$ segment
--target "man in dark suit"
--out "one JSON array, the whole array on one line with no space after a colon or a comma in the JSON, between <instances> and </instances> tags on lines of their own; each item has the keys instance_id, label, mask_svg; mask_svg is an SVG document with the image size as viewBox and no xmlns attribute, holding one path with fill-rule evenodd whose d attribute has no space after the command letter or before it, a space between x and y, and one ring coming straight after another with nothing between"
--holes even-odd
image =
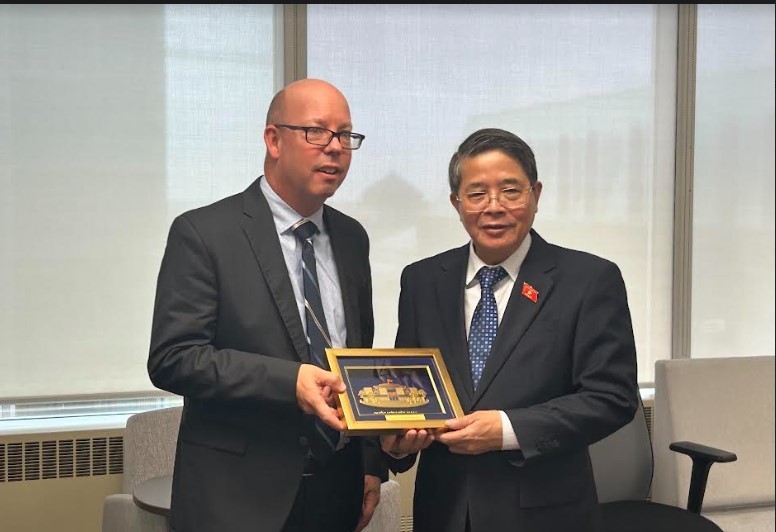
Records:
<instances>
[{"instance_id":1,"label":"man in dark suit","mask_svg":"<svg viewBox=\"0 0 776 532\"><path fill-rule=\"evenodd\" d=\"M172 487L171 526L176 532L293 532L312 531L350 532L366 526L378 502L381 482L388 477L377 439L347 438L339 431L344 428L333 405L333 393L345 391L342 379L319 366L325 346L371 347L374 330L368 236L357 221L323 204L345 180L353 152L365 137L353 132L349 105L340 91L324 81L308 79L289 84L275 96L269 107L264 135L266 147L264 174L241 193L178 216L172 224L158 280L148 371L154 385L184 397ZM300 236L302 226L311 230Z\"/></svg>"},{"instance_id":2,"label":"man in dark suit","mask_svg":"<svg viewBox=\"0 0 776 532\"><path fill-rule=\"evenodd\" d=\"M597 497L587 446L625 425L633 416L638 403L635 346L624 283L617 265L602 258L546 243L532 227L542 189L531 148L514 134L495 128L475 132L459 146L449 165L450 200L472 240L467 245L409 265L402 274L396 347L439 347L466 416L448 421L445 432L410 431L402 437L382 437L383 449L392 455L391 466L395 471L407 471L422 448L416 479L413 517L415 532L592 532L597 530Z\"/></svg>"}]
</instances>

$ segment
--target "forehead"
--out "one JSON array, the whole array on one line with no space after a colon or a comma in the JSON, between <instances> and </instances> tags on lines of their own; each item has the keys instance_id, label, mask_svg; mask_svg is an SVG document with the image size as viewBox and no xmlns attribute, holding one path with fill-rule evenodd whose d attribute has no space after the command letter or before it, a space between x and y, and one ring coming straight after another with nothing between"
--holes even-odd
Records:
<instances>
[{"instance_id":1,"label":"forehead","mask_svg":"<svg viewBox=\"0 0 776 532\"><path fill-rule=\"evenodd\" d=\"M461 161L461 188L478 185L482 186L495 185L506 183L528 184L529 180L518 160L498 150L493 150L474 156L466 158Z\"/></svg>"},{"instance_id":2,"label":"forehead","mask_svg":"<svg viewBox=\"0 0 776 532\"><path fill-rule=\"evenodd\" d=\"M338 128L344 126L349 126L351 122L350 110L347 102L339 92L325 88L298 90L289 94L285 104L285 112L287 120L306 125L320 125Z\"/></svg>"}]
</instances>

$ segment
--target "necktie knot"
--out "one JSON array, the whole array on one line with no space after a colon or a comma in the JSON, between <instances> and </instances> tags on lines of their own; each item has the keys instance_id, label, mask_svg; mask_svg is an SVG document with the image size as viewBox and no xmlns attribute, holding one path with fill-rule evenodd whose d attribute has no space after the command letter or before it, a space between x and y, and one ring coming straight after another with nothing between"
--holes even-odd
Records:
<instances>
[{"instance_id":1,"label":"necktie knot","mask_svg":"<svg viewBox=\"0 0 776 532\"><path fill-rule=\"evenodd\" d=\"M490 267L484 266L478 272L476 276L480 283L482 290L492 290L493 286L506 276L507 272L502 266L494 267Z\"/></svg>"},{"instance_id":2,"label":"necktie knot","mask_svg":"<svg viewBox=\"0 0 776 532\"><path fill-rule=\"evenodd\" d=\"M306 219L301 219L293 228L292 226L292 230L296 237L304 241L308 240L314 235L319 232L317 227L313 221Z\"/></svg>"}]
</instances>

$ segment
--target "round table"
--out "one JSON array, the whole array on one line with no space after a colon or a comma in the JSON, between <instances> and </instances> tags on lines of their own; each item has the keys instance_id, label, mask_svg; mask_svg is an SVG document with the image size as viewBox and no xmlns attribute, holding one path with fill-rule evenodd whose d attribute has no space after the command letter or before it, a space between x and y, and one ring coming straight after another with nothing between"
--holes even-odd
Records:
<instances>
[{"instance_id":1,"label":"round table","mask_svg":"<svg viewBox=\"0 0 776 532\"><path fill-rule=\"evenodd\" d=\"M169 518L171 499L172 475L158 477L149 479L139 484L133 491L133 499L136 505L146 511Z\"/></svg>"}]
</instances>

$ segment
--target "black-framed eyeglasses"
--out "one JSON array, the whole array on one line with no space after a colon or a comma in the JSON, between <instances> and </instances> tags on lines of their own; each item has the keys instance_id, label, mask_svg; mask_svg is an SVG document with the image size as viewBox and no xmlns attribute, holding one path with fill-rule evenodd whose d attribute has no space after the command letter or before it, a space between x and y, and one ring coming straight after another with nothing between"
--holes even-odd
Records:
<instances>
[{"instance_id":1,"label":"black-framed eyeglasses","mask_svg":"<svg viewBox=\"0 0 776 532\"><path fill-rule=\"evenodd\" d=\"M299 130L305 132L305 140L311 144L324 147L329 145L333 138L337 138L342 148L349 150L358 150L366 136L350 131L343 131L335 132L328 129L315 126L298 126L283 124L273 124L277 127L281 127L292 130Z\"/></svg>"},{"instance_id":2,"label":"black-framed eyeglasses","mask_svg":"<svg viewBox=\"0 0 776 532\"><path fill-rule=\"evenodd\" d=\"M483 191L474 191L456 197L457 201L461 204L466 212L474 213L478 213L486 210L494 199L500 203L505 209L517 209L525 206L529 203L530 193L534 189L533 185L526 187L509 187L501 190L494 194L490 194Z\"/></svg>"}]
</instances>

